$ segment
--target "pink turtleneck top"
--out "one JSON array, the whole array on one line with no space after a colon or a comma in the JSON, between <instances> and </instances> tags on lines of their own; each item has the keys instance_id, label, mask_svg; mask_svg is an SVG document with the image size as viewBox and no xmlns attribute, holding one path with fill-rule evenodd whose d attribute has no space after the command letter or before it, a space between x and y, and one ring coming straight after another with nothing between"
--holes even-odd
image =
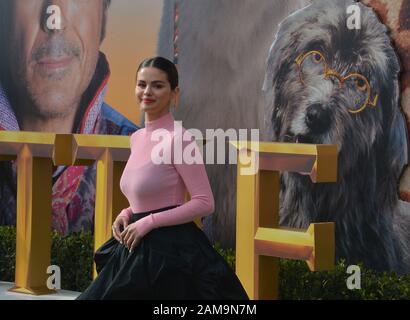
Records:
<instances>
[{"instance_id":1,"label":"pink turtleneck top","mask_svg":"<svg viewBox=\"0 0 410 320\"><path fill-rule=\"evenodd\" d=\"M180 205L175 208L148 215L136 222L138 233L142 237L152 230L159 227L181 224L193 221L195 218L211 214L214 210L214 200L212 192L204 165L202 156L193 136L181 126L179 122L175 122L172 113L167 114L155 120L145 122L145 127L132 134L130 139L131 153L120 180L120 188L129 201L130 207L122 210L120 216L131 217L133 213L145 212L174 205ZM186 190L190 195L191 199L185 203Z\"/></svg>"}]
</instances>

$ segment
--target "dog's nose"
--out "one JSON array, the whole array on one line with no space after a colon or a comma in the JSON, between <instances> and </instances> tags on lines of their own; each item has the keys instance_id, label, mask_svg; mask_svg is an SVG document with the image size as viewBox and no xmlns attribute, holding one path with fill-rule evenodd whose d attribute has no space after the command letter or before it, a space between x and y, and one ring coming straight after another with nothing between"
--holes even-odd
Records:
<instances>
[{"instance_id":1,"label":"dog's nose","mask_svg":"<svg viewBox=\"0 0 410 320\"><path fill-rule=\"evenodd\" d=\"M325 132L330 128L330 124L331 118L329 109L324 107L321 103L316 103L311 105L307 108L306 119L306 124L311 132L314 134L321 134Z\"/></svg>"}]
</instances>

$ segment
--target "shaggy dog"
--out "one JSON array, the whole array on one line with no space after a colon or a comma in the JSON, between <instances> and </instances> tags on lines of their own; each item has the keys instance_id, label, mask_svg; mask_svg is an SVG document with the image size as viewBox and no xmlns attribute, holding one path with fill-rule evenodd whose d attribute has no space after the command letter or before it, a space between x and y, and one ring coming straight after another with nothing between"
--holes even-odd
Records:
<instances>
[{"instance_id":1,"label":"shaggy dog","mask_svg":"<svg viewBox=\"0 0 410 320\"><path fill-rule=\"evenodd\" d=\"M320 0L286 18L281 24L269 53L264 88L267 99L265 114L268 136L270 141L322 144L336 144L339 150L337 183L327 184L313 184L309 177L295 173L282 173L280 218L282 225L306 229L311 222L335 221L336 230L336 258L345 258L348 264L363 262L365 266L379 270L410 271L409 226L410 207L398 199L398 182L404 166L407 162L407 140L404 117L399 107L399 90L398 81L399 63L385 28L370 8L350 0ZM361 29L348 29L347 24L347 7L353 3L360 7Z\"/></svg>"},{"instance_id":2,"label":"shaggy dog","mask_svg":"<svg viewBox=\"0 0 410 320\"><path fill-rule=\"evenodd\" d=\"M236 129L244 129L261 128L264 101L261 89L263 84L266 64L266 56L280 21L296 10L306 6L307 0L225 0L221 1L211 0L165 0L158 45L158 54L171 59L174 57L174 5L178 3L180 15L178 26L179 34L177 45L179 53L179 68L181 92L180 102L174 113L175 119L182 120L186 128L198 128L205 134L206 128ZM236 165L215 164L206 167L215 199L215 211L204 223L204 230L212 242L219 242L225 247L235 247L236 207Z\"/></svg>"}]
</instances>

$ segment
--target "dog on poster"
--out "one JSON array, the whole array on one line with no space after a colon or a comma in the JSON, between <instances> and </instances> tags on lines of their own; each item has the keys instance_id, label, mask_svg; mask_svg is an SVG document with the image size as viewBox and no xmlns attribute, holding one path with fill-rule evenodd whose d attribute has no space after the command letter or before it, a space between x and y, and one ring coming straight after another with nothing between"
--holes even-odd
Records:
<instances>
[{"instance_id":1,"label":"dog on poster","mask_svg":"<svg viewBox=\"0 0 410 320\"><path fill-rule=\"evenodd\" d=\"M410 271L410 206L398 199L398 183L404 167L407 163L407 134L404 116L399 106L399 91L398 77L400 65L385 27L370 8L350 0L317 0L311 5L292 14L282 22L269 52L264 88L267 101L265 108L266 132L269 141L336 145L339 151L337 183L325 184L313 184L308 176L295 173L285 173L281 174L280 215L280 225L305 229L312 222L335 222L336 234L336 257L345 259L348 265L362 262L365 266L379 271L392 270L402 273ZM347 7L355 4L360 10L360 28L349 28L347 24L348 14Z\"/></svg>"}]
</instances>

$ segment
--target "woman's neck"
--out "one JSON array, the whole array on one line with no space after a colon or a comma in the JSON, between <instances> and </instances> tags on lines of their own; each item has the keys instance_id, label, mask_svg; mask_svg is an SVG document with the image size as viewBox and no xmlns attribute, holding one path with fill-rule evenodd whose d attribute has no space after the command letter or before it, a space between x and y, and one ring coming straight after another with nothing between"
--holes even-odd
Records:
<instances>
[{"instance_id":1,"label":"woman's neck","mask_svg":"<svg viewBox=\"0 0 410 320\"><path fill-rule=\"evenodd\" d=\"M145 112L145 122L151 122L156 120L157 119L161 118L167 114L168 113L170 113L170 110L168 109L164 109L157 113L152 114L152 113Z\"/></svg>"},{"instance_id":2,"label":"woman's neck","mask_svg":"<svg viewBox=\"0 0 410 320\"><path fill-rule=\"evenodd\" d=\"M149 118L145 116L145 125L146 131L147 131L151 132L157 129L170 129L173 127L174 121L173 115L169 112L166 113L159 117L157 117L153 120L149 120Z\"/></svg>"}]
</instances>

